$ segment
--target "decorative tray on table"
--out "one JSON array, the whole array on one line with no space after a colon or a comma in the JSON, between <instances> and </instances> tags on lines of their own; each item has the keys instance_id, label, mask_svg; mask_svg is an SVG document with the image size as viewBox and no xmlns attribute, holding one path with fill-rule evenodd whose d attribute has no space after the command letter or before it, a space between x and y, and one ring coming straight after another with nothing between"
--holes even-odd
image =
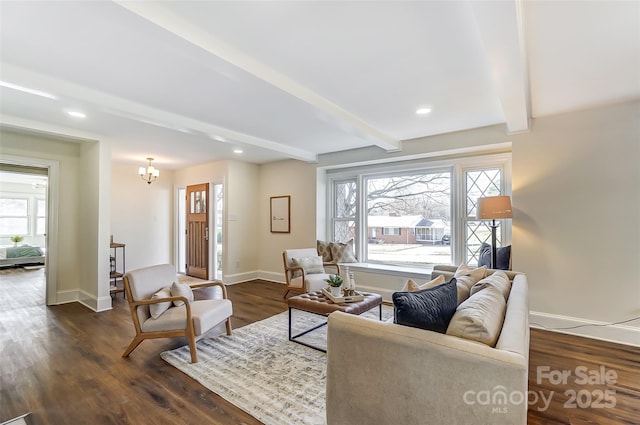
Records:
<instances>
[{"instance_id":1,"label":"decorative tray on table","mask_svg":"<svg viewBox=\"0 0 640 425\"><path fill-rule=\"evenodd\" d=\"M365 296L361 293L354 290L355 294L346 296L336 297L331 294L330 290L326 288L322 288L322 293L333 302L337 304L343 303L347 303L361 301L365 299Z\"/></svg>"}]
</instances>

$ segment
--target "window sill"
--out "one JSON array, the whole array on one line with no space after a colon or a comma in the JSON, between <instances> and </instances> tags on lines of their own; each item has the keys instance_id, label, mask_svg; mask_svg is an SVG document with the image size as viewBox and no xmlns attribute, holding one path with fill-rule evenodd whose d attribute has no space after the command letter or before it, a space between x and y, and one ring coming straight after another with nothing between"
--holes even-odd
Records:
<instances>
[{"instance_id":1,"label":"window sill","mask_svg":"<svg viewBox=\"0 0 640 425\"><path fill-rule=\"evenodd\" d=\"M366 272L385 275L398 276L404 276L408 278L423 279L431 279L432 268L413 267L405 266L397 266L385 264L369 263L339 263L341 269L347 268L351 271Z\"/></svg>"}]
</instances>

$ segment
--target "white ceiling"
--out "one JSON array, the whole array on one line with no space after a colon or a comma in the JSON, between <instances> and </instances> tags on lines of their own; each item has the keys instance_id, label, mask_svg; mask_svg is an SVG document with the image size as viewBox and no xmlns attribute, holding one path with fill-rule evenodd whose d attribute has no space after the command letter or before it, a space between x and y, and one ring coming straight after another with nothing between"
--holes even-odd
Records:
<instances>
[{"instance_id":1,"label":"white ceiling","mask_svg":"<svg viewBox=\"0 0 640 425\"><path fill-rule=\"evenodd\" d=\"M319 154L370 146L386 151L401 150L403 140L502 123L509 132L527 131L530 118L640 98L640 2L634 1L502 1L153 1L139 2L117 1L0 1L0 80L54 95L52 99L1 86L0 91L1 122L8 126L29 128L83 138L109 140L114 161L140 163L152 155L158 168L178 168L190 164L232 158L259 163L291 158L314 162ZM82 120L67 116L66 110L80 110L88 116ZM424 105L432 108L430 115L418 116L414 111ZM239 146L245 151L239 156L231 151Z\"/></svg>"}]
</instances>

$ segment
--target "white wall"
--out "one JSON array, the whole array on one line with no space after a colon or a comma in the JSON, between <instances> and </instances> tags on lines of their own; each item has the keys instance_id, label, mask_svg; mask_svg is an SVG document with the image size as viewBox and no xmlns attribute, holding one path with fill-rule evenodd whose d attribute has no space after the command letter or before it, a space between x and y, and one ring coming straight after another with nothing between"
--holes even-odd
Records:
<instances>
[{"instance_id":1,"label":"white wall","mask_svg":"<svg viewBox=\"0 0 640 425\"><path fill-rule=\"evenodd\" d=\"M174 238L173 207L174 198L173 193L173 184L174 174L172 170L161 169L160 177L154 182L150 184L143 181L137 173L139 168L133 164L112 163L111 185L110 226L110 235L114 235L112 241L125 244L126 260L126 269L131 270L157 264L173 263L173 242Z\"/></svg>"},{"instance_id":2,"label":"white wall","mask_svg":"<svg viewBox=\"0 0 640 425\"><path fill-rule=\"evenodd\" d=\"M548 327L564 327L593 321L611 323L640 316L640 102L636 102L536 119L530 133L513 136L513 268L527 272L530 283L530 307L532 311L532 321ZM620 327L589 327L571 331L608 339L620 339L627 329ZM640 344L640 319L625 326L635 331L636 343Z\"/></svg>"}]
</instances>

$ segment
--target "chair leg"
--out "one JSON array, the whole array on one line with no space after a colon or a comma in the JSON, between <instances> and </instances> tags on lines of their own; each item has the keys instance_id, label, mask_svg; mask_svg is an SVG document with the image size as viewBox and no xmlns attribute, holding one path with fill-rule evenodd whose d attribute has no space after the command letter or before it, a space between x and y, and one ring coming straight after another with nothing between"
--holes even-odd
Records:
<instances>
[{"instance_id":1,"label":"chair leg","mask_svg":"<svg viewBox=\"0 0 640 425\"><path fill-rule=\"evenodd\" d=\"M122 357L127 357L131 354L130 353L134 351L145 338L141 337L140 335L136 335L133 339L128 347L122 355Z\"/></svg>"},{"instance_id":2,"label":"chair leg","mask_svg":"<svg viewBox=\"0 0 640 425\"><path fill-rule=\"evenodd\" d=\"M290 289L287 287L285 290L283 297L285 300L287 297L288 292L289 294Z\"/></svg>"},{"instance_id":3,"label":"chair leg","mask_svg":"<svg viewBox=\"0 0 640 425\"><path fill-rule=\"evenodd\" d=\"M226 323L226 329L227 335L232 335L232 331L230 318L227 318Z\"/></svg>"},{"instance_id":4,"label":"chair leg","mask_svg":"<svg viewBox=\"0 0 640 425\"><path fill-rule=\"evenodd\" d=\"M198 361L197 356L197 352L195 338L193 335L187 338L191 356L191 363L197 363Z\"/></svg>"}]
</instances>

